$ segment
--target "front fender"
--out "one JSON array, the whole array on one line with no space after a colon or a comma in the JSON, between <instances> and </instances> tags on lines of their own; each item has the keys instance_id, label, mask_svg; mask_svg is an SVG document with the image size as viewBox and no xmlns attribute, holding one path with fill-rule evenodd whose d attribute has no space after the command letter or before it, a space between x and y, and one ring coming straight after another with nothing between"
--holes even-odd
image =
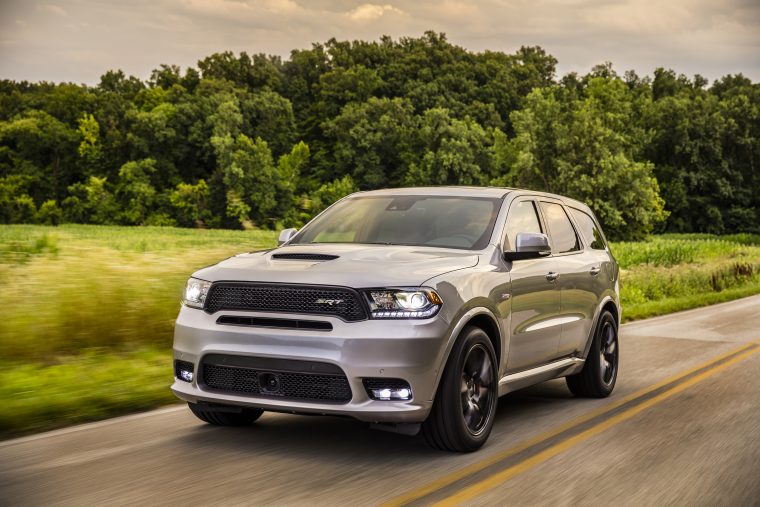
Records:
<instances>
[{"instance_id":1,"label":"front fender","mask_svg":"<svg viewBox=\"0 0 760 507\"><path fill-rule=\"evenodd\" d=\"M501 321L492 310L484 306L478 306L478 301L476 300L465 306L458 312L457 317L452 320L446 335L446 341L445 345L442 349L442 353L437 362L440 366L436 374L432 392L436 393L451 352L461 332L467 324L477 317L482 315L490 319L499 333L499 338L501 342L502 359L508 350L508 343L504 343L504 334L502 328ZM499 367L499 377L501 374L501 367Z\"/></svg>"}]
</instances>

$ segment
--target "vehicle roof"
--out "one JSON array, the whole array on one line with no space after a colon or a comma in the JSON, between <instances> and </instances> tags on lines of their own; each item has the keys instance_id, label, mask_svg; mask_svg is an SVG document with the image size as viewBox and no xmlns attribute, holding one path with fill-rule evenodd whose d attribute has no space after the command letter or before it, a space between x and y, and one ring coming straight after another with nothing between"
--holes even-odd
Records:
<instances>
[{"instance_id":1,"label":"vehicle roof","mask_svg":"<svg viewBox=\"0 0 760 507\"><path fill-rule=\"evenodd\" d=\"M512 189L495 187L457 186L436 186L434 187L414 187L394 188L366 191L358 192L351 195L372 196L420 195L475 197L488 197L501 198L508 194Z\"/></svg>"},{"instance_id":2,"label":"vehicle roof","mask_svg":"<svg viewBox=\"0 0 760 507\"><path fill-rule=\"evenodd\" d=\"M565 196L538 191L505 187L452 186L437 186L433 187L415 187L395 188L376 190L358 192L350 195L355 196L381 196L414 195L450 196L463 197L483 197L502 198L511 193L533 195L549 197L560 199L568 205L574 205L585 209L589 209L584 203Z\"/></svg>"}]
</instances>

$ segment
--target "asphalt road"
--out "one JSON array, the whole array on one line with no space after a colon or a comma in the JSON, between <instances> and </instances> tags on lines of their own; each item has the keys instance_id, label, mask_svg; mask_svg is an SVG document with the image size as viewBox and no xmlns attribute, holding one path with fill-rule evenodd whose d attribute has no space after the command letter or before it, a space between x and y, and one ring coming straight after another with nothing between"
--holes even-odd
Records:
<instances>
[{"instance_id":1,"label":"asphalt road","mask_svg":"<svg viewBox=\"0 0 760 507\"><path fill-rule=\"evenodd\" d=\"M621 368L615 393L605 400L573 399L562 381L553 381L501 398L494 432L486 446L477 453L458 455L429 450L421 439L371 430L364 424L347 419L266 414L251 428L215 428L198 422L183 405L0 443L0 505L293 505L456 504L479 505L760 505L760 296L743 300L625 325L621 332Z\"/></svg>"}]
</instances>

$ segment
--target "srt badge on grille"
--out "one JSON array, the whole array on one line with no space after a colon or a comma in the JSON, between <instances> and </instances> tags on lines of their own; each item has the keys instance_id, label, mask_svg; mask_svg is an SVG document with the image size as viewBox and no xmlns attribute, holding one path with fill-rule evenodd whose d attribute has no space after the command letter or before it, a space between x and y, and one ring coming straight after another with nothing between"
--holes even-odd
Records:
<instances>
[{"instance_id":1,"label":"srt badge on grille","mask_svg":"<svg viewBox=\"0 0 760 507\"><path fill-rule=\"evenodd\" d=\"M328 299L320 298L315 300L315 304L324 304L330 306L338 305L344 301L343 299Z\"/></svg>"}]
</instances>

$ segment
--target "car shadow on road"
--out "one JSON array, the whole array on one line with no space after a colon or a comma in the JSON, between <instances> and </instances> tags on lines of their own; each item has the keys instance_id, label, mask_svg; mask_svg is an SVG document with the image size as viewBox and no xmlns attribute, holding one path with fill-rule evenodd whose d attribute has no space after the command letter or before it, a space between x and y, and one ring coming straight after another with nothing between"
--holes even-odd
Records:
<instances>
[{"instance_id":1,"label":"car shadow on road","mask_svg":"<svg viewBox=\"0 0 760 507\"><path fill-rule=\"evenodd\" d=\"M410 436L371 429L368 424L344 417L326 416L312 416L266 413L253 426L241 428L221 428L199 423L197 427L179 437L184 443L201 453L205 448L215 453L227 451L231 453L249 452L277 457L292 457L297 455L301 459L333 460L339 462L362 453L385 458L402 455L405 459L441 454L427 446L422 435ZM547 416L562 410L574 401L562 381L551 381L504 396L500 399L492 437L497 434L502 438L508 439L513 428L536 417Z\"/></svg>"}]
</instances>

